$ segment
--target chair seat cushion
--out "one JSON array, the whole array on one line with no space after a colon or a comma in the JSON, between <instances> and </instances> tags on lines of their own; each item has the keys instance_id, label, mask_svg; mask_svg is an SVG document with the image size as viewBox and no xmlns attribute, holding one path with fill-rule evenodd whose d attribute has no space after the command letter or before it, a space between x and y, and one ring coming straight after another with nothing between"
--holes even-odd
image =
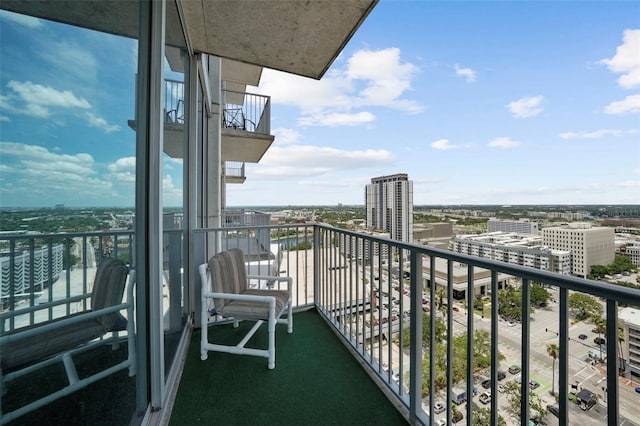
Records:
<instances>
[{"instance_id":1,"label":"chair seat cushion","mask_svg":"<svg viewBox=\"0 0 640 426\"><path fill-rule=\"evenodd\" d=\"M64 320L70 317L64 317L52 322L60 322L60 327L44 334L38 334L5 344L0 353L0 366L4 372L9 372L38 360L66 351L103 335L106 331L97 318L92 318L73 324L65 324ZM31 328L22 328L3 335L17 334ZM32 327L36 328L51 322L45 322Z\"/></svg>"},{"instance_id":2,"label":"chair seat cushion","mask_svg":"<svg viewBox=\"0 0 640 426\"><path fill-rule=\"evenodd\" d=\"M237 300L227 300L227 302L220 311L221 315L232 317L238 317L258 320L262 319L264 320L268 319L269 311L268 303L259 303ZM289 292L285 290L270 290L248 289L240 293L245 295L274 296L276 302L275 311L276 315L283 310L290 298Z\"/></svg>"}]
</instances>

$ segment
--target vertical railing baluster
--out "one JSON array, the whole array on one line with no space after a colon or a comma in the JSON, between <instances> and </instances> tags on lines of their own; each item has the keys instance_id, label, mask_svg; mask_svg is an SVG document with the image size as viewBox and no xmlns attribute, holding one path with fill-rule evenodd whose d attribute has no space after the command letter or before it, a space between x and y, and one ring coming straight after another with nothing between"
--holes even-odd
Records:
<instances>
[{"instance_id":1,"label":"vertical railing baluster","mask_svg":"<svg viewBox=\"0 0 640 426\"><path fill-rule=\"evenodd\" d=\"M436 342L436 309L435 305L436 267L436 259L432 254L429 257L430 272L429 277L430 296L429 307L430 332L429 345L429 404L432 408L434 404L435 382L435 364ZM446 394L446 402L445 404L447 413L451 411L451 394L450 389L447 389Z\"/></svg>"},{"instance_id":2,"label":"vertical railing baluster","mask_svg":"<svg viewBox=\"0 0 640 426\"><path fill-rule=\"evenodd\" d=\"M29 307L34 306L35 302L34 292L35 290L35 273L36 269L35 248L35 239L30 237L29 242L29 278L28 282L29 284L28 297L29 303ZM31 311L29 314L29 325L33 325L35 322L35 312Z\"/></svg>"},{"instance_id":3,"label":"vertical railing baluster","mask_svg":"<svg viewBox=\"0 0 640 426\"><path fill-rule=\"evenodd\" d=\"M475 296L474 281L474 266L468 263L467 268L467 310L468 314L467 321L467 360L466 378L467 376L466 392L468 400L472 400L473 396L474 356L474 329L475 307L474 300ZM470 425L473 417L473 403L468 403L466 407L466 412L467 424Z\"/></svg>"},{"instance_id":4,"label":"vertical railing baluster","mask_svg":"<svg viewBox=\"0 0 640 426\"><path fill-rule=\"evenodd\" d=\"M415 315L411 315L410 320L410 349L409 368L410 372L409 395L409 419L411 424L417 424L418 413L421 408L422 376L422 320L421 316ZM421 312L421 299L423 285L422 274L422 255L416 250L410 250L410 289L411 287L410 297L411 311L414 313ZM402 347L399 348L399 355L402 359Z\"/></svg>"},{"instance_id":5,"label":"vertical railing baluster","mask_svg":"<svg viewBox=\"0 0 640 426\"><path fill-rule=\"evenodd\" d=\"M529 337L530 329L530 280L527 278L522 278L522 300L521 298L522 308L521 325L522 329L521 338L522 364L521 379L521 407L520 418L524 421L529 420L530 404L529 398L530 392L530 366L529 357L530 341Z\"/></svg>"},{"instance_id":6,"label":"vertical railing baluster","mask_svg":"<svg viewBox=\"0 0 640 426\"><path fill-rule=\"evenodd\" d=\"M451 259L447 259L447 290L446 294L447 304L447 308L442 312L446 311L447 319L447 341L446 345L447 361L446 365L447 387L447 399L452 400L452 388L453 384L452 380L453 374L453 328L452 307L453 273L453 262ZM447 411L447 423L452 424L452 411Z\"/></svg>"},{"instance_id":7,"label":"vertical railing baluster","mask_svg":"<svg viewBox=\"0 0 640 426\"><path fill-rule=\"evenodd\" d=\"M53 238L49 236L48 241L48 256L49 258L47 276L48 287L47 291L48 297L48 302L52 302L52 295L54 282L53 281L53 269L54 265L53 250ZM53 308L50 306L47 310L47 318L49 321L53 319Z\"/></svg>"},{"instance_id":8,"label":"vertical railing baluster","mask_svg":"<svg viewBox=\"0 0 640 426\"><path fill-rule=\"evenodd\" d=\"M606 387L604 391L605 401L607 405L608 426L617 426L619 423L619 409L618 405L619 387L618 359L623 354L617 355L618 327L618 305L616 301L607 299L606 304L606 329L607 339L606 343L607 353L607 374Z\"/></svg>"},{"instance_id":9,"label":"vertical railing baluster","mask_svg":"<svg viewBox=\"0 0 640 426\"><path fill-rule=\"evenodd\" d=\"M498 299L498 282L497 271L491 269L491 350L491 361L492 383L495 379L495 375L498 365L498 331L499 323L498 308L499 304ZM491 424L498 424L497 401L498 398L492 395L491 402Z\"/></svg>"},{"instance_id":10,"label":"vertical railing baluster","mask_svg":"<svg viewBox=\"0 0 640 426\"><path fill-rule=\"evenodd\" d=\"M559 402L559 421L561 425L569 424L568 410L569 380L568 381L569 373L569 347L568 338L569 318L568 301L569 297L567 288L560 288L559 291L559 353L560 355L558 368L559 382L559 391L560 395Z\"/></svg>"}]
</instances>

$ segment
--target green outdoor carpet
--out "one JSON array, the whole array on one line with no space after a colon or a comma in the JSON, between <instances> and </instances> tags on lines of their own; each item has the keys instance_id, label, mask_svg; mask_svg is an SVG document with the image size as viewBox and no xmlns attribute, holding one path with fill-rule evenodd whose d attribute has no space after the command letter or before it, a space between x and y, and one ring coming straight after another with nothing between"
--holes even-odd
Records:
<instances>
[{"instance_id":1,"label":"green outdoor carpet","mask_svg":"<svg viewBox=\"0 0 640 426\"><path fill-rule=\"evenodd\" d=\"M172 413L170 425L175 426L202 424L217 425L407 425L406 421L369 377L363 369L315 311L308 311L294 314L294 334L286 334L286 326L278 324L276 334L276 368L268 371L266 358L210 352L207 361L200 361L199 345L200 331L195 331L192 337L188 355ZM210 342L236 344L254 323L244 321L237 330L230 325L210 327ZM267 331L265 323L246 347L267 348Z\"/></svg>"},{"instance_id":2,"label":"green outdoor carpet","mask_svg":"<svg viewBox=\"0 0 640 426\"><path fill-rule=\"evenodd\" d=\"M135 377L128 377L128 369L124 369L57 400L39 409L15 419L10 426L32 425L99 426L128 425L135 410ZM63 365L59 362L15 380L7 384L7 394L2 397L2 412L9 412L66 385L67 379ZM110 346L101 346L87 352L74 356L78 373L80 378L97 373L107 366L112 366L126 359L127 355L127 345L125 341L118 350L112 351Z\"/></svg>"}]
</instances>

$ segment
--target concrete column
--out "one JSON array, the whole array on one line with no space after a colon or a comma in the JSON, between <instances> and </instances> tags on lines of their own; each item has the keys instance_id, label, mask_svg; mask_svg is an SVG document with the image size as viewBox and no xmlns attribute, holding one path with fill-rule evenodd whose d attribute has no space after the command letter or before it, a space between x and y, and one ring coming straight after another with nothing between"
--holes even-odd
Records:
<instances>
[{"instance_id":1,"label":"concrete column","mask_svg":"<svg viewBox=\"0 0 640 426\"><path fill-rule=\"evenodd\" d=\"M207 135L207 155L206 198L207 202L206 209L206 227L220 227L222 223L222 211L223 207L222 186L221 125L222 102L221 81L221 59L213 56L208 56L208 75L211 99L211 107L212 115L208 118ZM207 251L209 257L220 250L219 240L216 236L209 233L207 240Z\"/></svg>"}]
</instances>

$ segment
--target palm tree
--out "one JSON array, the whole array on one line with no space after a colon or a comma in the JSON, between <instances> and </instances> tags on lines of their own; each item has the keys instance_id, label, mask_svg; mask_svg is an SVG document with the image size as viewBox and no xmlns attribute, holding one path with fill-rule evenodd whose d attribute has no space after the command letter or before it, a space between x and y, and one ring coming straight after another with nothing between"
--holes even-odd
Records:
<instances>
[{"instance_id":1,"label":"palm tree","mask_svg":"<svg viewBox=\"0 0 640 426\"><path fill-rule=\"evenodd\" d=\"M559 356L559 348L557 344L553 343L552 343L548 345L547 346L547 351L548 355L552 357L553 361L552 378L552 395L555 395L555 362L556 360Z\"/></svg>"},{"instance_id":2,"label":"palm tree","mask_svg":"<svg viewBox=\"0 0 640 426\"><path fill-rule=\"evenodd\" d=\"M596 331L598 335L598 343L600 355L600 359L602 359L602 343L601 334L605 332L606 332L606 319L601 316L602 315L597 314L592 317L592 320L595 326Z\"/></svg>"}]
</instances>

